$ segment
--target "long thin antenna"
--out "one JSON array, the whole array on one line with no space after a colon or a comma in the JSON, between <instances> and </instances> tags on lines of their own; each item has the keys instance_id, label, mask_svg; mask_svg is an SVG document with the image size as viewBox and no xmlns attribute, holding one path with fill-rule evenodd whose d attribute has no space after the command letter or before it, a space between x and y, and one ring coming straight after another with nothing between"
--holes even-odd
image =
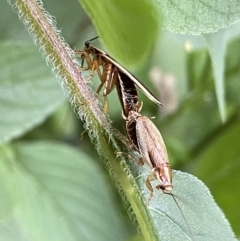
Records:
<instances>
[{"instance_id":1,"label":"long thin antenna","mask_svg":"<svg viewBox=\"0 0 240 241\"><path fill-rule=\"evenodd\" d=\"M96 39L100 37L98 36L95 37L91 39L86 41L85 43L85 47L87 47L88 48L90 44L90 42L91 42Z\"/></svg>"},{"instance_id":2,"label":"long thin antenna","mask_svg":"<svg viewBox=\"0 0 240 241\"><path fill-rule=\"evenodd\" d=\"M189 230L192 240L194 241L194 237L190 227L181 209L175 197L172 193L164 193L167 194L171 195L178 208L181 213L184 220Z\"/></svg>"}]
</instances>

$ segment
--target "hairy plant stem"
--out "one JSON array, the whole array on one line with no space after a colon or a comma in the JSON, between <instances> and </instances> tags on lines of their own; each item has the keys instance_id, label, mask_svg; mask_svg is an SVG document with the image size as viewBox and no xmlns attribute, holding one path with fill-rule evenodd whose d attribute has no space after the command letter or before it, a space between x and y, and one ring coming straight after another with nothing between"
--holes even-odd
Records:
<instances>
[{"instance_id":1,"label":"hairy plant stem","mask_svg":"<svg viewBox=\"0 0 240 241\"><path fill-rule=\"evenodd\" d=\"M104 157L106 165L110 173L116 181L119 187L124 193L123 199L126 196L131 206L132 211L137 219L141 232L145 240L153 241L157 240L155 235L154 228L150 221L149 213L142 196L139 188L127 162L124 158L116 159L115 151L121 151L121 148L114 138L112 127L108 118L101 108L99 107L99 103L94 94L82 77L76 65L75 54L64 40L57 29L53 19L44 9L41 1L27 0L15 0L13 6L32 37L35 43L40 46L41 51L46 59L47 64L51 66L53 72L57 78L64 91L67 95L78 117L84 121L84 127L88 132L91 139L94 143L100 155Z\"/></svg>"}]
</instances>

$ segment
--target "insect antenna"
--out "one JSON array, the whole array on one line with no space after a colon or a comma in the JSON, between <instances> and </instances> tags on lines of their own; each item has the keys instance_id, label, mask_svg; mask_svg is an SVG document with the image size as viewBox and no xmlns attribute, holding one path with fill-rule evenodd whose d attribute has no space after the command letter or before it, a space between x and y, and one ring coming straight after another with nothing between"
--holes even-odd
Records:
<instances>
[{"instance_id":1,"label":"insect antenna","mask_svg":"<svg viewBox=\"0 0 240 241\"><path fill-rule=\"evenodd\" d=\"M188 222L187 223L187 219L186 219L184 214L183 214L182 210L179 205L175 197L172 193L168 192L164 194L168 194L168 195L172 196L173 199L181 214L188 228L192 241L194 241L194 237L191 229Z\"/></svg>"},{"instance_id":2,"label":"insect antenna","mask_svg":"<svg viewBox=\"0 0 240 241\"><path fill-rule=\"evenodd\" d=\"M85 43L85 47L88 48L91 42L96 39L100 37L98 36L95 37L91 39L86 41Z\"/></svg>"}]
</instances>

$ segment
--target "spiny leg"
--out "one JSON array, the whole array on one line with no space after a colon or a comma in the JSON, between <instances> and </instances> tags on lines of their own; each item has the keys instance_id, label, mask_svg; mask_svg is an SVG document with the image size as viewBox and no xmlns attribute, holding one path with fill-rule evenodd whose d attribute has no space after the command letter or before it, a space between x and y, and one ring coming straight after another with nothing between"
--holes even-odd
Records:
<instances>
[{"instance_id":1,"label":"spiny leg","mask_svg":"<svg viewBox=\"0 0 240 241\"><path fill-rule=\"evenodd\" d=\"M90 57L90 54L88 53L89 52L76 50L74 51L76 55L80 54L81 55L81 59L83 60L85 59L87 63L87 65L86 69L91 69L92 63L93 65L93 61ZM81 67L83 67L82 65Z\"/></svg>"},{"instance_id":2,"label":"spiny leg","mask_svg":"<svg viewBox=\"0 0 240 241\"><path fill-rule=\"evenodd\" d=\"M104 112L107 113L108 113L109 109L108 99L107 96L104 96Z\"/></svg>"},{"instance_id":3,"label":"spiny leg","mask_svg":"<svg viewBox=\"0 0 240 241\"><path fill-rule=\"evenodd\" d=\"M115 137L119 140L126 146L129 148L134 150L137 151L135 147L129 139L125 136L118 130L113 127L112 128L112 132Z\"/></svg>"},{"instance_id":4,"label":"spiny leg","mask_svg":"<svg viewBox=\"0 0 240 241\"><path fill-rule=\"evenodd\" d=\"M122 156L120 155L128 157L130 159L135 162L139 165L141 166L144 165L143 159L141 158L137 159L129 154L127 153L121 152L117 152L115 153L117 157Z\"/></svg>"},{"instance_id":5,"label":"spiny leg","mask_svg":"<svg viewBox=\"0 0 240 241\"><path fill-rule=\"evenodd\" d=\"M147 201L147 205L148 207L151 200L152 199L154 194L154 190L151 184L151 180L152 181L154 180L154 176L151 174L146 178L145 183L147 187L150 191L150 194Z\"/></svg>"},{"instance_id":6,"label":"spiny leg","mask_svg":"<svg viewBox=\"0 0 240 241\"><path fill-rule=\"evenodd\" d=\"M117 77L118 78L117 72L118 70L111 64L113 63L108 63L104 65L104 69L102 78L104 78L100 81L105 82L105 87L103 91L104 103L104 109L105 113L108 113L109 108L108 99L107 97L112 91L116 85L117 80L118 81Z\"/></svg>"}]
</instances>

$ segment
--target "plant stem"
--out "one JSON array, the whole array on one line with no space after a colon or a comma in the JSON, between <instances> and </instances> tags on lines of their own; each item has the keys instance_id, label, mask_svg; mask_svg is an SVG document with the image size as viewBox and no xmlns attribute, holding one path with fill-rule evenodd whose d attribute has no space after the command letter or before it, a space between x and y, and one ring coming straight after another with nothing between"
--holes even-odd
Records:
<instances>
[{"instance_id":1,"label":"plant stem","mask_svg":"<svg viewBox=\"0 0 240 241\"><path fill-rule=\"evenodd\" d=\"M77 67L75 54L64 40L57 29L53 19L44 9L41 1L25 0L16 0L13 6L32 37L35 43L39 45L48 65L50 65L61 86L66 93L78 117L85 122L84 127L88 132L91 139L94 143L99 154L103 156L110 173L116 181L119 187L124 193L123 200L126 194L126 196L131 205L133 212L136 217L144 239L151 241L157 240L155 234L153 226L150 221L149 213L142 196L139 188L127 162L121 157L121 161L117 160L115 155L116 151L121 151L121 148L115 140L113 134L112 127L109 120L104 112L99 106L99 101L81 76Z\"/></svg>"}]
</instances>

